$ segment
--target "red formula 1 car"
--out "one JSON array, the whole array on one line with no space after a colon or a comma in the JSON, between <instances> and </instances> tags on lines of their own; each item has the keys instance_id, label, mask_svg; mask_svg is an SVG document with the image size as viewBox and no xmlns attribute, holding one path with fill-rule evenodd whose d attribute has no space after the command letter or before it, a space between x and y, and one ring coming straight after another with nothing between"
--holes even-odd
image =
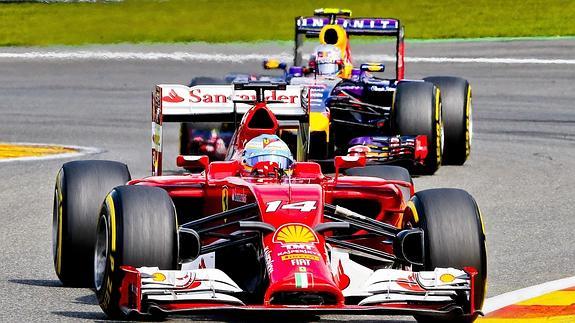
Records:
<instances>
[{"instance_id":1,"label":"red formula 1 car","mask_svg":"<svg viewBox=\"0 0 575 323\"><path fill-rule=\"evenodd\" d=\"M380 165L365 166L365 155L335 157L335 175L323 175L317 163L295 161L289 148L278 136L283 129L297 127L308 118L296 95L293 100L270 101L264 94L267 89L297 94L298 87L267 83L226 84L231 96L220 98L218 109L190 101L189 88L171 85L158 85L153 94L153 176L131 180L126 164L108 161L75 161L64 164L57 177L54 204L54 263L58 276L64 285L95 286L100 306L110 318L127 318L174 313L213 313L277 311L311 314L392 314L413 315L420 320L458 321L471 322L479 315L485 293L486 269L485 239L480 213L474 199L465 191L453 189L437 189L415 192L408 172L399 167ZM199 168L204 171L174 176L162 175L162 123L207 118L225 121L236 119L237 126L227 160L209 163L207 156L177 156L177 165L189 169ZM172 91L184 99L180 102L162 101L162 96ZM305 145L305 131L298 131L298 145Z\"/></svg>"}]
</instances>

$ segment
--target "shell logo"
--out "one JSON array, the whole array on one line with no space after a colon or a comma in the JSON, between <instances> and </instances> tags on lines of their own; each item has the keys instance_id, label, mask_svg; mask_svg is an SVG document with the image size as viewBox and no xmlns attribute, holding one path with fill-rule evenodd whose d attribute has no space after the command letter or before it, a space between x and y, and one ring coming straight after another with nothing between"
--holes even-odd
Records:
<instances>
[{"instance_id":1,"label":"shell logo","mask_svg":"<svg viewBox=\"0 0 575 323\"><path fill-rule=\"evenodd\" d=\"M152 275L152 279L157 282L162 282L166 280L166 276L163 273L157 272Z\"/></svg>"},{"instance_id":2,"label":"shell logo","mask_svg":"<svg viewBox=\"0 0 575 323\"><path fill-rule=\"evenodd\" d=\"M446 283L451 283L455 280L455 276L451 275L453 274L445 273L447 274L443 274L439 277L441 282Z\"/></svg>"},{"instance_id":3,"label":"shell logo","mask_svg":"<svg viewBox=\"0 0 575 323\"><path fill-rule=\"evenodd\" d=\"M305 225L299 224L285 224L278 229L275 234L273 238L273 242L278 243L278 242L283 243L317 243L318 239L315 233L312 229Z\"/></svg>"}]
</instances>

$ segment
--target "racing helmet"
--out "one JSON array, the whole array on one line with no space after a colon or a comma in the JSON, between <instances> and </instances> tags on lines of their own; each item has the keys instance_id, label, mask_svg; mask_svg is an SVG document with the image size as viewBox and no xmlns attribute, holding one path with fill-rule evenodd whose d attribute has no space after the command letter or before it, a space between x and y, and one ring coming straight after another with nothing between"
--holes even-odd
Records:
<instances>
[{"instance_id":1,"label":"racing helmet","mask_svg":"<svg viewBox=\"0 0 575 323\"><path fill-rule=\"evenodd\" d=\"M292 154L288 146L276 135L263 134L252 139L245 145L245 147L242 158L242 163L246 171L253 172L258 166L258 164L267 167L273 166L278 168L275 170L281 170L285 173L291 166L294 162Z\"/></svg>"},{"instance_id":2,"label":"racing helmet","mask_svg":"<svg viewBox=\"0 0 575 323\"><path fill-rule=\"evenodd\" d=\"M316 47L315 51L315 62L317 73L318 75L329 76L336 76L342 69L344 64L343 63L341 52L337 47L333 45L328 45L327 44Z\"/></svg>"}]
</instances>

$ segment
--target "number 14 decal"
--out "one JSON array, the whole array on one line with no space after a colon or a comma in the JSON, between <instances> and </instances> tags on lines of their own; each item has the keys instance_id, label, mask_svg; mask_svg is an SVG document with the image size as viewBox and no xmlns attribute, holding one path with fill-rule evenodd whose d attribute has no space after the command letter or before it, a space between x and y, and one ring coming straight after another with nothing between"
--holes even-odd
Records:
<instances>
[{"instance_id":1,"label":"number 14 decal","mask_svg":"<svg viewBox=\"0 0 575 323\"><path fill-rule=\"evenodd\" d=\"M316 209L316 201L305 201L288 204L281 205L282 203L284 201L279 200L277 201L272 201L267 203L266 213L274 212L278 210L281 206L281 209L294 210L299 210L302 212L309 212Z\"/></svg>"}]
</instances>

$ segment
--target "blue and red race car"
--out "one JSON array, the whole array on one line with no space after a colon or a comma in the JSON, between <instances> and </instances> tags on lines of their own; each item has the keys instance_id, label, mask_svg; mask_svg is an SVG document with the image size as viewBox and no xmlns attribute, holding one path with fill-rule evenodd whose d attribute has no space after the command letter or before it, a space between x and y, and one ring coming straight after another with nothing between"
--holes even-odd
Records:
<instances>
[{"instance_id":1,"label":"blue and red race car","mask_svg":"<svg viewBox=\"0 0 575 323\"><path fill-rule=\"evenodd\" d=\"M191 85L204 84L228 84L235 81L256 80L279 80L308 87L309 91L304 97L310 114L309 131L310 143L305 160L325 161L330 165L334 156L360 152L366 154L370 163L398 163L422 174L433 174L441 164L462 165L470 155L472 130L472 105L471 88L468 82L462 78L437 76L416 80L405 79L403 27L398 19L386 18L351 18L351 11L335 9L317 9L314 16L296 17L294 65L289 67L284 63L272 59L264 62L265 69L283 69L285 74L277 76L230 74L223 80L199 77L193 80ZM350 35L395 37L395 75L391 78L381 78L374 75L385 70L384 63L370 63L354 65L349 40ZM190 124L182 124L181 153L189 153L194 141L202 142L197 128ZM302 47L304 39L318 37L320 45L304 67ZM325 73L323 68L338 65L331 73ZM329 59L332 52L338 53L334 59Z\"/></svg>"}]
</instances>

